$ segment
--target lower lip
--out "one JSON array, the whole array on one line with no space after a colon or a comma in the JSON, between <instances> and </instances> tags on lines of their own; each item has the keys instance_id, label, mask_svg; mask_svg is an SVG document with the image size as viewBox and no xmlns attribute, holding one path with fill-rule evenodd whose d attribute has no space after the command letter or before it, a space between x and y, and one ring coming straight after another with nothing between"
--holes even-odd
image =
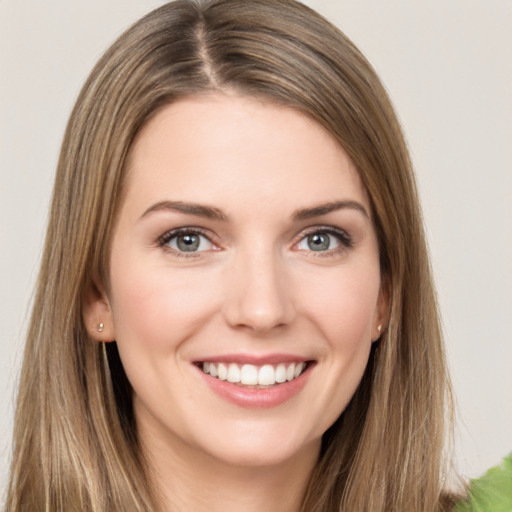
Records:
<instances>
[{"instance_id":1,"label":"lower lip","mask_svg":"<svg viewBox=\"0 0 512 512\"><path fill-rule=\"evenodd\" d=\"M204 373L199 367L198 370L209 387L213 391L224 399L238 406L248 408L270 408L278 406L286 402L295 396L302 390L306 383L313 368L313 364L308 364L306 370L298 377L293 380L266 388L256 388L246 387L221 380Z\"/></svg>"}]
</instances>

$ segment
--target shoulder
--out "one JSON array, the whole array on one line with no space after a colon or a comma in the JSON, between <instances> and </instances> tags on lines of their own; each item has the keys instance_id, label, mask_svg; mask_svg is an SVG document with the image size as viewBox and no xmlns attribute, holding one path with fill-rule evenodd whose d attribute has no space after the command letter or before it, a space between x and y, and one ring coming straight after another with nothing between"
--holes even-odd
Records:
<instances>
[{"instance_id":1,"label":"shoulder","mask_svg":"<svg viewBox=\"0 0 512 512\"><path fill-rule=\"evenodd\" d=\"M456 505L454 512L512 512L512 452L503 460L501 464L488 470L485 475L477 479L472 480L469 488L468 497Z\"/></svg>"}]
</instances>

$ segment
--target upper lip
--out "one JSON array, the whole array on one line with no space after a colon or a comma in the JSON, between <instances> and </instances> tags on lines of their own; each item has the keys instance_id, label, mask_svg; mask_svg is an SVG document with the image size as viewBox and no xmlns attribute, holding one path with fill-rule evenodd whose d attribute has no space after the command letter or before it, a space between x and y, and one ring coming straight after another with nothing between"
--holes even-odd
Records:
<instances>
[{"instance_id":1,"label":"upper lip","mask_svg":"<svg viewBox=\"0 0 512 512\"><path fill-rule=\"evenodd\" d=\"M309 358L292 354L273 354L263 355L241 354L222 354L198 359L193 362L200 363L206 362L213 363L223 362L221 363L249 364L260 366L267 364L273 364L297 362L304 362L311 361L311 358Z\"/></svg>"}]
</instances>

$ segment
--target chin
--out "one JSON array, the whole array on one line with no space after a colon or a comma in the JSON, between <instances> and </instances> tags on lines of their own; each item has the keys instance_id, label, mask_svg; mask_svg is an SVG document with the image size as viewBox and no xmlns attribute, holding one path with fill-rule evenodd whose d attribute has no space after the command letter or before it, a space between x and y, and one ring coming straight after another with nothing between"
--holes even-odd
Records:
<instances>
[{"instance_id":1,"label":"chin","mask_svg":"<svg viewBox=\"0 0 512 512\"><path fill-rule=\"evenodd\" d=\"M203 448L210 456L231 466L248 468L269 467L290 463L298 459L309 458L316 460L320 451L321 443L321 436L314 439L295 439L291 436L276 429L268 432L255 428L253 432L248 432L246 436L239 432L233 435L226 434L219 440Z\"/></svg>"}]
</instances>

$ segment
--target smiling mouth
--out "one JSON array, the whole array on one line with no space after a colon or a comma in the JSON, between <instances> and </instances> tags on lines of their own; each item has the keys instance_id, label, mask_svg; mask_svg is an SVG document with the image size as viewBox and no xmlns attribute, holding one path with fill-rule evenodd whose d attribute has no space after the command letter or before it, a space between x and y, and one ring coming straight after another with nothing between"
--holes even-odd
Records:
<instances>
[{"instance_id":1,"label":"smiling mouth","mask_svg":"<svg viewBox=\"0 0 512 512\"><path fill-rule=\"evenodd\" d=\"M219 380L225 381L245 387L254 387L258 388L272 386L292 381L299 377L305 370L309 363L303 362L296 362L280 363L275 365L271 364L265 364L260 366L251 364L245 364L241 365L234 363L212 362L203 362L198 365L204 373Z\"/></svg>"}]
</instances>

